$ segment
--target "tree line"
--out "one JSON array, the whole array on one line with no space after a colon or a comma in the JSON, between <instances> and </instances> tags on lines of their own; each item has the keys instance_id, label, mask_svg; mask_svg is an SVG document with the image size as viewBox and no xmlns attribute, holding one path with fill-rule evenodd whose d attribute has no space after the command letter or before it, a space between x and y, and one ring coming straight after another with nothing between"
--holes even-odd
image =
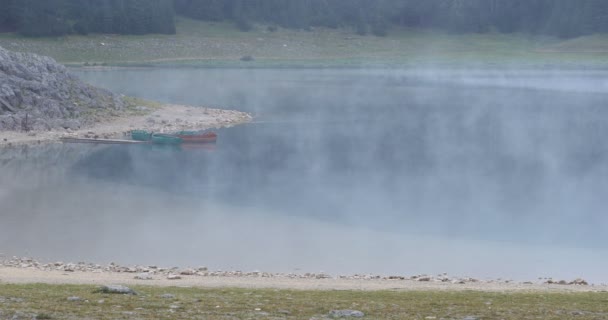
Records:
<instances>
[{"instance_id":1,"label":"tree line","mask_svg":"<svg viewBox=\"0 0 608 320\"><path fill-rule=\"evenodd\" d=\"M54 36L74 33L85 35L89 33L138 34L158 33L167 34L175 33L174 13L173 0L0 0L0 31L12 31L28 36Z\"/></svg>"},{"instance_id":2,"label":"tree line","mask_svg":"<svg viewBox=\"0 0 608 320\"><path fill-rule=\"evenodd\" d=\"M120 34L175 33L175 14L208 21L231 21L244 31L250 30L255 23L267 24L272 31L277 26L296 29L309 29L313 27L348 28L359 34L371 33L381 36L398 26L439 29L457 33L475 32L479 33L492 32L508 33L515 32L571 37L595 33L608 32L608 0L0 0L0 31L11 31L30 36L44 36L74 33L115 33Z\"/></svg>"}]
</instances>

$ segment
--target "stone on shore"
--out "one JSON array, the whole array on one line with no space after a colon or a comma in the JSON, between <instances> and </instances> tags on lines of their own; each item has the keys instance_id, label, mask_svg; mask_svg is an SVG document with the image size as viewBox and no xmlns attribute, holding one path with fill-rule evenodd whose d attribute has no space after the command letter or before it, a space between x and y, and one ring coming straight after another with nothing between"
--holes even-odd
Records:
<instances>
[{"instance_id":1,"label":"stone on shore","mask_svg":"<svg viewBox=\"0 0 608 320\"><path fill-rule=\"evenodd\" d=\"M346 309L344 310L333 310L329 312L329 317L332 318L351 318L349 317L357 318L361 318L365 316L363 312L356 310L352 310Z\"/></svg>"},{"instance_id":2,"label":"stone on shore","mask_svg":"<svg viewBox=\"0 0 608 320\"><path fill-rule=\"evenodd\" d=\"M135 291L128 287L121 285L106 285L99 288L98 292L104 293L115 294L138 295Z\"/></svg>"}]
</instances>

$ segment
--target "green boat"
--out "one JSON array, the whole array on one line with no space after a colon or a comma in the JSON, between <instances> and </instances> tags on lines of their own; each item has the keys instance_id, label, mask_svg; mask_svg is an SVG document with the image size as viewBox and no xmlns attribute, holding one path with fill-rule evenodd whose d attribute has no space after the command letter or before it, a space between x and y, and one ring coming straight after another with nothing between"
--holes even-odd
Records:
<instances>
[{"instance_id":1,"label":"green boat","mask_svg":"<svg viewBox=\"0 0 608 320\"><path fill-rule=\"evenodd\" d=\"M185 136L189 136L200 135L200 132L196 131L180 131L174 134L179 136L181 135Z\"/></svg>"},{"instance_id":2,"label":"green boat","mask_svg":"<svg viewBox=\"0 0 608 320\"><path fill-rule=\"evenodd\" d=\"M179 137L174 135L164 134L152 134L151 136L151 140L154 144L171 145L177 145L182 143L182 139Z\"/></svg>"},{"instance_id":3,"label":"green boat","mask_svg":"<svg viewBox=\"0 0 608 320\"><path fill-rule=\"evenodd\" d=\"M141 141L150 141L152 136L152 133L149 132L144 130L132 130L131 132L131 136L132 140Z\"/></svg>"}]
</instances>

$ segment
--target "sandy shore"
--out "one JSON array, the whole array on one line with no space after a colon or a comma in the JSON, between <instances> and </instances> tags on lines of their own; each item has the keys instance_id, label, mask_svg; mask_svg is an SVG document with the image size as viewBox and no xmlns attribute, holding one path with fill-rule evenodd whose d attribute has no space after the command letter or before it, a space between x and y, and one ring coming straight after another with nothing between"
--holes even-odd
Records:
<instances>
[{"instance_id":1,"label":"sandy shore","mask_svg":"<svg viewBox=\"0 0 608 320\"><path fill-rule=\"evenodd\" d=\"M43 131L29 132L0 131L0 146L27 144L58 141L61 137L98 138L123 138L133 129L143 129L155 132L170 132L193 129L200 130L223 127L227 127L251 121L252 117L245 112L169 104L161 107L144 115L134 115L114 117L108 120L100 122L88 127L75 130Z\"/></svg>"},{"instance_id":2,"label":"sandy shore","mask_svg":"<svg viewBox=\"0 0 608 320\"><path fill-rule=\"evenodd\" d=\"M81 272L47 271L8 267L0 267L0 283L21 284L41 283L50 284L75 284L98 285L116 284L213 288L227 287L260 289L265 288L299 290L367 290L371 291L384 290L426 291L430 290L445 291L460 291L469 290L491 292L603 292L608 291L608 286L593 286L571 285L508 283L498 282L476 282L457 284L446 282L388 279L358 279L336 278L317 279L307 278L274 277L252 276L214 276L180 275L180 279L170 280L167 276L159 275L150 275L148 280L136 279L137 274L129 273L101 272Z\"/></svg>"},{"instance_id":3,"label":"sandy shore","mask_svg":"<svg viewBox=\"0 0 608 320\"><path fill-rule=\"evenodd\" d=\"M304 273L305 274L229 271L210 271L206 267L190 268L166 268L155 266L122 266L112 263L104 265L89 263L68 263L60 262L42 263L30 258L13 257L0 259L0 283L23 284L33 283L105 285L110 284L166 286L213 288L231 287L236 288L258 288L308 290L418 290L459 291L468 290L494 292L608 292L608 285L589 285L581 279L568 282L564 281L560 282L547 279L539 279L536 283L529 282L519 283L506 280L484 280L454 277L445 274L433 276L427 275L404 276L356 275L351 276Z\"/></svg>"}]
</instances>

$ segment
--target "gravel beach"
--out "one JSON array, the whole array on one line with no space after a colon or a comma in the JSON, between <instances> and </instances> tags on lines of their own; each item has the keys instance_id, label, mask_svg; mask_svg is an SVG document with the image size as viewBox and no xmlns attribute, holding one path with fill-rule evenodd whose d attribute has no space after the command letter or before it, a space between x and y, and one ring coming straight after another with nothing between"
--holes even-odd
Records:
<instances>
[{"instance_id":1,"label":"gravel beach","mask_svg":"<svg viewBox=\"0 0 608 320\"><path fill-rule=\"evenodd\" d=\"M490 292L608 292L608 286L589 284L583 279L569 280L538 279L534 282L516 282L498 279L492 280L484 280L451 276L446 274L405 276L397 275L332 275L321 273L269 273L257 271L212 271L205 267L188 268L149 266L121 266L114 263L103 265L88 263L66 263L62 262L42 263L30 258L11 257L0 261L0 282L16 284L41 283L48 284L80 284L99 285L115 283L130 285L139 285L214 288L290 289L301 290L357 290L372 291L383 290L412 291L461 291L468 290Z\"/></svg>"},{"instance_id":2,"label":"gravel beach","mask_svg":"<svg viewBox=\"0 0 608 320\"><path fill-rule=\"evenodd\" d=\"M0 131L0 146L41 143L46 142L55 142L64 137L77 138L125 138L131 130L142 129L160 133L184 130L200 130L232 126L251 121L252 117L248 114L243 112L210 108L168 104L153 110L142 110L145 115L132 115L116 117L110 117L105 120L87 127L74 130L69 129L63 130L33 130L28 132L8 131Z\"/></svg>"}]
</instances>

